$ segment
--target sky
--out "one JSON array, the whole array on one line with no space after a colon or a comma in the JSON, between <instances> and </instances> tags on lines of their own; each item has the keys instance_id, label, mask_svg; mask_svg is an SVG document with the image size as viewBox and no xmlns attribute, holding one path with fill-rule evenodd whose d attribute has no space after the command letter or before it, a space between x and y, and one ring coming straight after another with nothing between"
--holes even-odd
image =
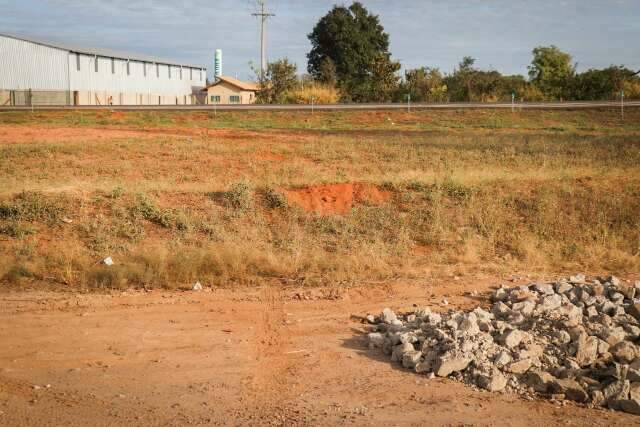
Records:
<instances>
[{"instance_id":1,"label":"sky","mask_svg":"<svg viewBox=\"0 0 640 427\"><path fill-rule=\"evenodd\" d=\"M424 66L436 67L450 73L463 56L475 57L479 68L494 69L507 74L526 74L534 46L554 44L572 55L580 70L606 67L612 64L622 64L640 71L640 0L361 0L372 13L377 14L390 37L392 55L407 69ZM223 74L246 79L253 76L249 63L260 64L259 21L250 14L256 10L255 0L153 0L0 0L0 31L63 41L85 46L107 48L148 54L206 66L211 70L215 48L223 49ZM267 32L269 60L287 57L297 64L300 72L306 72L306 55L311 48L307 37L320 17L327 13L334 4L351 4L348 0L268 0L268 9L277 15L268 22Z\"/></svg>"}]
</instances>

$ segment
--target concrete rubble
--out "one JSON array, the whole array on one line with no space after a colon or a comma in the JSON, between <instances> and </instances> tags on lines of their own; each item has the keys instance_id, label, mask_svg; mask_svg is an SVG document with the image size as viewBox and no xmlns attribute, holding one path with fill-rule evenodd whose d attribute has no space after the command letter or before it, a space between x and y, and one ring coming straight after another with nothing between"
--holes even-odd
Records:
<instances>
[{"instance_id":1,"label":"concrete rubble","mask_svg":"<svg viewBox=\"0 0 640 427\"><path fill-rule=\"evenodd\" d=\"M425 307L401 316L386 308L379 316L369 315L366 320L375 326L367 338L371 349L379 349L403 367L431 377L448 377L493 392L505 391L525 395L541 395L556 400L570 400L596 407L604 407L640 415L640 281L633 284L614 277L587 279L583 274L550 283L539 283L511 288L501 287L492 294L492 307L485 309L479 307L469 312L451 310L445 313L436 313Z\"/></svg>"}]
</instances>

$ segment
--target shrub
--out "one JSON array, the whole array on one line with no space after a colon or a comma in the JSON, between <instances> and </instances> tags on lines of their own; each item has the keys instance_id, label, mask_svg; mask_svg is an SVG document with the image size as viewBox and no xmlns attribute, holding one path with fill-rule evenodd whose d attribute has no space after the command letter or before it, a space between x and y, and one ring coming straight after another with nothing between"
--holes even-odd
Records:
<instances>
[{"instance_id":1,"label":"shrub","mask_svg":"<svg viewBox=\"0 0 640 427\"><path fill-rule=\"evenodd\" d=\"M285 96L286 103L297 104L311 104L312 97L314 104L334 104L338 102L340 98L340 93L336 88L328 86L316 84L311 84L301 88L297 88L288 92Z\"/></svg>"},{"instance_id":2,"label":"shrub","mask_svg":"<svg viewBox=\"0 0 640 427\"><path fill-rule=\"evenodd\" d=\"M239 211L243 212L249 210L251 206L251 190L249 184L245 182L238 182L231 185L230 189L224 193L223 198L227 206Z\"/></svg>"},{"instance_id":3,"label":"shrub","mask_svg":"<svg viewBox=\"0 0 640 427\"><path fill-rule=\"evenodd\" d=\"M286 208L288 204L286 198L284 194L272 188L267 188L264 195L266 201L269 208L274 209L281 209Z\"/></svg>"}]
</instances>

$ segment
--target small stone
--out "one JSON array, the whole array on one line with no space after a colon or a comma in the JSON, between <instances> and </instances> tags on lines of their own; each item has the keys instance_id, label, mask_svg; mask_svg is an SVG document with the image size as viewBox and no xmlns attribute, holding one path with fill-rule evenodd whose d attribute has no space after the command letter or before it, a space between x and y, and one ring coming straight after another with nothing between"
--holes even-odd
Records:
<instances>
[{"instance_id":1,"label":"small stone","mask_svg":"<svg viewBox=\"0 0 640 427\"><path fill-rule=\"evenodd\" d=\"M507 315L511 312L511 310L505 303L501 302L496 302L492 307L492 312L495 316L499 317L503 317Z\"/></svg>"},{"instance_id":2,"label":"small stone","mask_svg":"<svg viewBox=\"0 0 640 427\"><path fill-rule=\"evenodd\" d=\"M415 368L418 363L419 363L422 356L422 352L413 350L414 351L409 351L403 354L402 361L403 368L404 367L408 369L412 369Z\"/></svg>"},{"instance_id":3,"label":"small stone","mask_svg":"<svg viewBox=\"0 0 640 427\"><path fill-rule=\"evenodd\" d=\"M503 288L499 288L493 293L492 297L493 301L504 301L507 299L508 295L505 289Z\"/></svg>"},{"instance_id":4,"label":"small stone","mask_svg":"<svg viewBox=\"0 0 640 427\"><path fill-rule=\"evenodd\" d=\"M572 276L569 278L569 282L576 284L581 284L585 283L586 279L585 275L581 274L576 274L578 275Z\"/></svg>"},{"instance_id":5,"label":"small stone","mask_svg":"<svg viewBox=\"0 0 640 427\"><path fill-rule=\"evenodd\" d=\"M513 348L519 345L524 337L522 332L518 330L511 330L504 334L500 338L500 342L509 348Z\"/></svg>"},{"instance_id":6,"label":"small stone","mask_svg":"<svg viewBox=\"0 0 640 427\"><path fill-rule=\"evenodd\" d=\"M634 361L634 359L638 356L637 353L636 346L630 342L626 341L622 341L613 346L609 350L614 357L618 362L628 364Z\"/></svg>"},{"instance_id":7,"label":"small stone","mask_svg":"<svg viewBox=\"0 0 640 427\"><path fill-rule=\"evenodd\" d=\"M533 301L522 301L524 302L514 303L512 306L512 310L520 313L525 316L531 315L535 309L536 305Z\"/></svg>"},{"instance_id":8,"label":"small stone","mask_svg":"<svg viewBox=\"0 0 640 427\"><path fill-rule=\"evenodd\" d=\"M547 312L559 308L562 304L562 297L557 294L552 294L554 295L547 296L542 299L542 302L538 306L538 310L543 312Z\"/></svg>"},{"instance_id":9,"label":"small stone","mask_svg":"<svg viewBox=\"0 0 640 427\"><path fill-rule=\"evenodd\" d=\"M193 285L192 290L195 291L202 291L203 289L203 287L201 283L199 282L197 282Z\"/></svg>"},{"instance_id":10,"label":"small stone","mask_svg":"<svg viewBox=\"0 0 640 427\"><path fill-rule=\"evenodd\" d=\"M385 323L390 324L398 319L395 313L389 308L385 308L382 312L380 319Z\"/></svg>"},{"instance_id":11,"label":"small stone","mask_svg":"<svg viewBox=\"0 0 640 427\"><path fill-rule=\"evenodd\" d=\"M516 374L521 374L525 372L530 369L532 363L531 359L524 359L522 360L517 361L510 363L512 364L507 365L506 370L509 372Z\"/></svg>"},{"instance_id":12,"label":"small stone","mask_svg":"<svg viewBox=\"0 0 640 427\"><path fill-rule=\"evenodd\" d=\"M474 315L473 318L469 317L465 318L460 324L459 329L463 334L470 336L476 335L480 333L480 329L478 323L475 319Z\"/></svg>"},{"instance_id":13,"label":"small stone","mask_svg":"<svg viewBox=\"0 0 640 427\"><path fill-rule=\"evenodd\" d=\"M366 316L365 320L370 324L376 324L376 317L374 315L370 314Z\"/></svg>"},{"instance_id":14,"label":"small stone","mask_svg":"<svg viewBox=\"0 0 640 427\"><path fill-rule=\"evenodd\" d=\"M597 310L594 306L589 306L585 311L585 315L590 319L595 317L599 314Z\"/></svg>"},{"instance_id":15,"label":"small stone","mask_svg":"<svg viewBox=\"0 0 640 427\"><path fill-rule=\"evenodd\" d=\"M539 293L545 295L550 295L555 293L553 284L543 283L538 283L533 286L534 290Z\"/></svg>"},{"instance_id":16,"label":"small stone","mask_svg":"<svg viewBox=\"0 0 640 427\"><path fill-rule=\"evenodd\" d=\"M445 356L438 359L435 371L435 374L440 377L448 377L451 373L461 371L467 368L472 359L464 357L447 357Z\"/></svg>"},{"instance_id":17,"label":"small stone","mask_svg":"<svg viewBox=\"0 0 640 427\"><path fill-rule=\"evenodd\" d=\"M620 285L620 279L615 276L610 276L607 278L607 282L609 282L612 286L616 287Z\"/></svg>"},{"instance_id":18,"label":"small stone","mask_svg":"<svg viewBox=\"0 0 640 427\"><path fill-rule=\"evenodd\" d=\"M598 349L599 339L594 336L588 336L584 334L579 337L575 358L580 367L588 366L595 362L598 354Z\"/></svg>"},{"instance_id":19,"label":"small stone","mask_svg":"<svg viewBox=\"0 0 640 427\"><path fill-rule=\"evenodd\" d=\"M618 380L608 385L602 390L605 398L607 402L619 400L624 400L628 398L630 390L630 382L627 380Z\"/></svg>"},{"instance_id":20,"label":"small stone","mask_svg":"<svg viewBox=\"0 0 640 427\"><path fill-rule=\"evenodd\" d=\"M558 344L562 345L571 342L571 337L569 333L567 331L563 330L557 330L554 334L554 341Z\"/></svg>"},{"instance_id":21,"label":"small stone","mask_svg":"<svg viewBox=\"0 0 640 427\"><path fill-rule=\"evenodd\" d=\"M570 284L565 282L560 282L556 283L555 288L556 293L560 294L564 294L569 291L573 289L573 285Z\"/></svg>"},{"instance_id":22,"label":"small stone","mask_svg":"<svg viewBox=\"0 0 640 427\"><path fill-rule=\"evenodd\" d=\"M605 402L604 394L603 394L601 390L595 389L591 391L591 403L595 406L602 406Z\"/></svg>"},{"instance_id":23,"label":"small stone","mask_svg":"<svg viewBox=\"0 0 640 427\"><path fill-rule=\"evenodd\" d=\"M524 381L526 385L533 388L536 392L541 393L547 393L550 383L555 379L552 375L547 372L543 371L529 371L524 378Z\"/></svg>"},{"instance_id":24,"label":"small stone","mask_svg":"<svg viewBox=\"0 0 640 427\"><path fill-rule=\"evenodd\" d=\"M579 402L584 402L588 400L588 395L576 380L566 378L568 379L555 379L551 381L550 386L552 390L556 393L563 393L567 399Z\"/></svg>"},{"instance_id":25,"label":"small stone","mask_svg":"<svg viewBox=\"0 0 640 427\"><path fill-rule=\"evenodd\" d=\"M480 375L478 379L478 385L483 388L491 392L495 392L502 391L506 387L507 383L507 378L501 373L497 370L495 370L489 375Z\"/></svg>"},{"instance_id":26,"label":"small stone","mask_svg":"<svg viewBox=\"0 0 640 427\"><path fill-rule=\"evenodd\" d=\"M606 341L602 340L598 340L598 349L597 351L599 356L606 354L609 350L610 346L609 345Z\"/></svg>"},{"instance_id":27,"label":"small stone","mask_svg":"<svg viewBox=\"0 0 640 427\"><path fill-rule=\"evenodd\" d=\"M108 257L102 260L102 264L107 265L105 266L110 266L114 265L114 262L112 258L110 257Z\"/></svg>"},{"instance_id":28,"label":"small stone","mask_svg":"<svg viewBox=\"0 0 640 427\"><path fill-rule=\"evenodd\" d=\"M621 342L625 339L626 335L622 328L607 328L601 335L600 337L611 346L613 346Z\"/></svg>"},{"instance_id":29,"label":"small stone","mask_svg":"<svg viewBox=\"0 0 640 427\"><path fill-rule=\"evenodd\" d=\"M511 356L508 352L504 351L502 351L494 358L493 362L496 366L500 368L504 366L505 366L512 361L512 357Z\"/></svg>"},{"instance_id":30,"label":"small stone","mask_svg":"<svg viewBox=\"0 0 640 427\"><path fill-rule=\"evenodd\" d=\"M640 303L635 303L630 305L627 309L627 313L634 317L636 320L640 321Z\"/></svg>"},{"instance_id":31,"label":"small stone","mask_svg":"<svg viewBox=\"0 0 640 427\"><path fill-rule=\"evenodd\" d=\"M376 332L372 333L369 333L368 336L369 348L382 348L383 345L385 340L385 336L382 333Z\"/></svg>"},{"instance_id":32,"label":"small stone","mask_svg":"<svg viewBox=\"0 0 640 427\"><path fill-rule=\"evenodd\" d=\"M630 391L629 393L630 399L640 401L640 383L636 382L635 383L631 383L630 387Z\"/></svg>"},{"instance_id":33,"label":"small stone","mask_svg":"<svg viewBox=\"0 0 640 427\"><path fill-rule=\"evenodd\" d=\"M623 411L629 413L629 414L640 415L640 400L634 399L629 399L627 400L623 400L619 402L618 402L617 406Z\"/></svg>"}]
</instances>

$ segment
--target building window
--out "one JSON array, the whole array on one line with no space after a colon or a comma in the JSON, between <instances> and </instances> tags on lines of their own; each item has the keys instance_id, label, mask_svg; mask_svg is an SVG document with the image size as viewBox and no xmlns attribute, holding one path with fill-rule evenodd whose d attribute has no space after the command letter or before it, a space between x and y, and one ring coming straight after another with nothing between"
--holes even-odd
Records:
<instances>
[{"instance_id":1,"label":"building window","mask_svg":"<svg viewBox=\"0 0 640 427\"><path fill-rule=\"evenodd\" d=\"M158 64L156 64L156 72L157 78L160 78L160 65Z\"/></svg>"},{"instance_id":2,"label":"building window","mask_svg":"<svg viewBox=\"0 0 640 427\"><path fill-rule=\"evenodd\" d=\"M127 60L126 69L128 77L130 74L130 62L131 61Z\"/></svg>"},{"instance_id":3,"label":"building window","mask_svg":"<svg viewBox=\"0 0 640 427\"><path fill-rule=\"evenodd\" d=\"M115 74L115 59L113 58L111 58L111 70L112 74Z\"/></svg>"},{"instance_id":4,"label":"building window","mask_svg":"<svg viewBox=\"0 0 640 427\"><path fill-rule=\"evenodd\" d=\"M80 58L80 54L78 52L76 55L76 59L77 71L80 71L81 69L80 60L81 62Z\"/></svg>"},{"instance_id":5,"label":"building window","mask_svg":"<svg viewBox=\"0 0 640 427\"><path fill-rule=\"evenodd\" d=\"M143 70L143 76L146 77L147 77L147 71L146 64L147 66L146 62L142 62Z\"/></svg>"},{"instance_id":6,"label":"building window","mask_svg":"<svg viewBox=\"0 0 640 427\"><path fill-rule=\"evenodd\" d=\"M200 81L202 81L202 69L200 69L199 80Z\"/></svg>"},{"instance_id":7,"label":"building window","mask_svg":"<svg viewBox=\"0 0 640 427\"><path fill-rule=\"evenodd\" d=\"M97 74L99 70L98 60L98 58L96 55L94 58L94 69Z\"/></svg>"},{"instance_id":8,"label":"building window","mask_svg":"<svg viewBox=\"0 0 640 427\"><path fill-rule=\"evenodd\" d=\"M210 97L211 103L215 104L219 104L221 101L221 97L218 95L213 95Z\"/></svg>"},{"instance_id":9,"label":"building window","mask_svg":"<svg viewBox=\"0 0 640 427\"><path fill-rule=\"evenodd\" d=\"M193 78L193 70L194 69L190 68L190 79L192 82Z\"/></svg>"},{"instance_id":10,"label":"building window","mask_svg":"<svg viewBox=\"0 0 640 427\"><path fill-rule=\"evenodd\" d=\"M170 65L166 66L168 67L168 78L171 79L171 67Z\"/></svg>"},{"instance_id":11,"label":"building window","mask_svg":"<svg viewBox=\"0 0 640 427\"><path fill-rule=\"evenodd\" d=\"M182 80L183 78L183 69L184 68L180 67L179 74L179 79Z\"/></svg>"},{"instance_id":12,"label":"building window","mask_svg":"<svg viewBox=\"0 0 640 427\"><path fill-rule=\"evenodd\" d=\"M229 99L231 104L239 104L240 102L240 96L236 95L231 95Z\"/></svg>"}]
</instances>

